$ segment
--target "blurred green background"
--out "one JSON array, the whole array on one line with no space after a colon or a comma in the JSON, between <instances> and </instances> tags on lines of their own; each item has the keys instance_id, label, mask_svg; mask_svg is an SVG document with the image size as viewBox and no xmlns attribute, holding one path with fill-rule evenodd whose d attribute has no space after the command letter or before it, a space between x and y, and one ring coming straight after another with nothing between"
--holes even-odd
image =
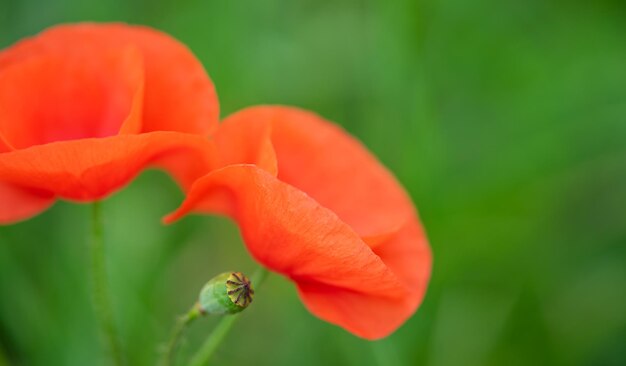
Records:
<instances>
[{"instance_id":1,"label":"blurred green background","mask_svg":"<svg viewBox=\"0 0 626 366\"><path fill-rule=\"evenodd\" d=\"M262 103L289 104L311 109L338 123L364 142L400 178L418 206L435 254L433 277L423 306L402 328L385 340L368 343L313 317L303 308L290 282L271 275L213 360L220 365L626 365L626 1L367 0L303 1L118 0L96 3L80 0L0 0L0 48L59 22L116 20L149 25L170 33L188 45L203 62L217 86L224 116L246 106ZM195 216L165 228L158 220L180 202L183 196L165 173L149 171L104 203L109 267L116 309L130 365L153 365L176 315L189 308L202 284L216 273L232 269L252 273L256 267L244 249L236 227L224 218ZM86 265L89 207L63 202L30 221L0 229L0 365L107 365L99 344L90 299ZM204 319L193 326L181 353L189 355L214 325L215 319Z\"/></svg>"}]
</instances>

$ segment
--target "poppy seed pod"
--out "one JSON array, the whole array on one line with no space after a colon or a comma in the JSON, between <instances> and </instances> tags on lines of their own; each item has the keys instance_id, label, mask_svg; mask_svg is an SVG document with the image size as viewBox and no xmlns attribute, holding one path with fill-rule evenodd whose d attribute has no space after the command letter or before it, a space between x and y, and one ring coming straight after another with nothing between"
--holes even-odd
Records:
<instances>
[{"instance_id":1,"label":"poppy seed pod","mask_svg":"<svg viewBox=\"0 0 626 366\"><path fill-rule=\"evenodd\" d=\"M226 272L216 276L207 282L200 292L199 301L199 306L203 314L218 315L234 314L240 312L249 306L253 299L254 294L254 290L248 277L240 272Z\"/></svg>"}]
</instances>

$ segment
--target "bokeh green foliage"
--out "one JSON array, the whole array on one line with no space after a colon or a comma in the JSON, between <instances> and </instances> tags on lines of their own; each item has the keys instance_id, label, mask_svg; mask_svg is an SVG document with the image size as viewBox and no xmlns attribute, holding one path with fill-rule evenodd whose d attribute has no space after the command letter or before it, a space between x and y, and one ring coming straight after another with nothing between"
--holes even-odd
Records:
<instances>
[{"instance_id":1,"label":"bokeh green foliage","mask_svg":"<svg viewBox=\"0 0 626 366\"><path fill-rule=\"evenodd\" d=\"M0 0L0 47L56 23L85 20L105 21L116 20L149 25L167 31L188 45L205 64L217 87L224 116L252 104L274 103L295 105L313 110L341 124L361 140L399 177L417 203L435 254L434 272L428 294L418 313L392 336L380 342L365 342L311 316L300 303L291 284L279 276L270 277L216 356L217 365L622 365L626 363L626 3L622 1L495 1L338 0L333 2L280 0L259 1L159 0L93 2L78 0ZM154 365L158 342L164 342L176 314L186 311L204 282L225 269L253 272L255 266L243 247L235 226L224 218L192 217L165 228L158 220L180 202L183 196L164 173L148 172L105 202L106 236L115 306L130 365ZM0 362L27 365L105 365L91 308L86 266L87 206L59 202L53 209L30 221L0 229ZM195 323L181 354L189 354L213 326L215 319Z\"/></svg>"}]
</instances>

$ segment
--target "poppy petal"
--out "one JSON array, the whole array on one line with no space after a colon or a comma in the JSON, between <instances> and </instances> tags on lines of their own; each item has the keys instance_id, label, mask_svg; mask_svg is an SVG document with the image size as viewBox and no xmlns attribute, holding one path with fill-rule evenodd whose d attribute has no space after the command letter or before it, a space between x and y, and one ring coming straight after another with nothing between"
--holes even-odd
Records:
<instances>
[{"instance_id":1,"label":"poppy petal","mask_svg":"<svg viewBox=\"0 0 626 366\"><path fill-rule=\"evenodd\" d=\"M122 129L128 132L139 132L141 125L141 110L143 79L143 65L142 56L135 47L94 50L88 54L74 52L62 55L45 55L31 58L23 62L14 64L0 71L0 129L7 143L17 149L58 141L95 137L104 137L116 135Z\"/></svg>"},{"instance_id":2,"label":"poppy petal","mask_svg":"<svg viewBox=\"0 0 626 366\"><path fill-rule=\"evenodd\" d=\"M276 177L277 174L277 164L276 155L271 140L271 131L272 127L268 120L248 120L244 123L239 123L234 119L229 119L220 125L218 130L214 137L215 142L219 152L219 167L236 164L252 164L267 171Z\"/></svg>"},{"instance_id":3,"label":"poppy petal","mask_svg":"<svg viewBox=\"0 0 626 366\"><path fill-rule=\"evenodd\" d=\"M0 181L7 182L20 186L51 192L61 197L80 201L100 199L127 183L145 167L153 165L166 169L184 187L189 187L192 182L214 166L214 145L206 138L195 135L165 131L133 135L123 135L97 139L87 139L58 142L0 154Z\"/></svg>"},{"instance_id":4,"label":"poppy petal","mask_svg":"<svg viewBox=\"0 0 626 366\"><path fill-rule=\"evenodd\" d=\"M237 125L239 129L245 130L252 124L267 123L271 124L271 143L274 149L278 163L278 178L300 189L308 194L323 206L333 211L362 237L367 238L369 245L376 245L383 238L399 230L412 215L413 206L409 197L393 176L362 144L339 127L312 113L295 108L272 106L259 106L245 109L227 118L223 125Z\"/></svg>"},{"instance_id":5,"label":"poppy petal","mask_svg":"<svg viewBox=\"0 0 626 366\"><path fill-rule=\"evenodd\" d=\"M44 54L66 54L71 51L87 54L101 48L137 47L143 56L144 64L145 88L143 110L143 132L158 131L175 131L206 135L212 133L217 127L219 116L219 106L214 86L201 64L187 47L167 34L143 26L132 26L121 23L98 24L92 23L79 23L52 27L34 37L22 41L0 52L0 69L14 63L22 62L26 59Z\"/></svg>"},{"instance_id":6,"label":"poppy petal","mask_svg":"<svg viewBox=\"0 0 626 366\"><path fill-rule=\"evenodd\" d=\"M351 322L358 326L353 332L365 338L372 339L378 339L390 334L412 315L422 301L425 294L430 277L432 262L432 256L428 243L417 219L413 218L398 232L376 247L374 251L385 263L411 290L404 298L391 300L387 298L367 299L362 294L351 291L319 284L303 283L298 284L299 293L308 309L330 323L339 324ZM388 317L389 313L398 311L399 308L405 316ZM363 301L368 301L370 307L359 306Z\"/></svg>"},{"instance_id":7,"label":"poppy petal","mask_svg":"<svg viewBox=\"0 0 626 366\"><path fill-rule=\"evenodd\" d=\"M373 249L376 254L381 257L389 268L410 287L416 291L419 295L419 303L425 292L429 280L432 267L432 253L425 233L417 217L414 214L411 219L397 232L386 240L381 242Z\"/></svg>"},{"instance_id":8,"label":"poppy petal","mask_svg":"<svg viewBox=\"0 0 626 366\"><path fill-rule=\"evenodd\" d=\"M388 336L401 326L416 309L409 304L413 299L409 296L401 298L373 297L369 295L342 288L334 287L322 284L302 282L297 284L298 293L306 308L312 313L329 323L341 326L356 335L369 340L376 340ZM376 285L376 283L368 283L363 282L362 286Z\"/></svg>"},{"instance_id":9,"label":"poppy petal","mask_svg":"<svg viewBox=\"0 0 626 366\"><path fill-rule=\"evenodd\" d=\"M0 183L0 224L4 225L14 223L31 217L43 211L55 202L52 193L38 191L1 182Z\"/></svg>"},{"instance_id":10,"label":"poppy petal","mask_svg":"<svg viewBox=\"0 0 626 366\"><path fill-rule=\"evenodd\" d=\"M337 324L362 337L373 339L385 336L396 328L413 313L423 293L412 289L389 268L382 258L375 254L347 224L341 221L339 217L303 192L277 179L269 173L253 165L233 165L213 171L194 183L185 201L178 210L166 218L166 222L171 222L192 211L228 214L239 223L246 245L254 258L269 268L291 278L297 283L303 300L311 312L328 321ZM420 261L415 261L413 266L418 266Z\"/></svg>"},{"instance_id":11,"label":"poppy petal","mask_svg":"<svg viewBox=\"0 0 626 366\"><path fill-rule=\"evenodd\" d=\"M5 151L10 151L14 149L7 141L0 129L0 153L7 152Z\"/></svg>"}]
</instances>

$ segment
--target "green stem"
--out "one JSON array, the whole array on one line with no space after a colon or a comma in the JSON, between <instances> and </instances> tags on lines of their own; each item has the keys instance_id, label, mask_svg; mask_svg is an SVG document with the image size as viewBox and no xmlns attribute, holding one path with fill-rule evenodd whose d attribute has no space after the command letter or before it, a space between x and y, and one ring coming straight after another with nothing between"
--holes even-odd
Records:
<instances>
[{"instance_id":1,"label":"green stem","mask_svg":"<svg viewBox=\"0 0 626 366\"><path fill-rule=\"evenodd\" d=\"M109 292L107 273L106 269L105 250L103 235L103 227L101 207L101 203L97 201L93 203L91 216L92 220L91 243L90 247L91 255L91 273L93 284L93 297L95 312L101 332L104 337L112 357L115 365L123 365L123 359L121 349L113 314Z\"/></svg>"},{"instance_id":2,"label":"green stem","mask_svg":"<svg viewBox=\"0 0 626 366\"><path fill-rule=\"evenodd\" d=\"M4 351L0 345L0 366L8 366L9 364L9 362L4 352Z\"/></svg>"},{"instance_id":3,"label":"green stem","mask_svg":"<svg viewBox=\"0 0 626 366\"><path fill-rule=\"evenodd\" d=\"M172 331L172 333L168 342L167 347L160 364L164 366L168 366L175 365L176 350L181 337L187 327L197 318L202 315L202 312L199 303L197 303L184 315L179 317Z\"/></svg>"},{"instance_id":4,"label":"green stem","mask_svg":"<svg viewBox=\"0 0 626 366\"><path fill-rule=\"evenodd\" d=\"M236 314L234 315L228 315L223 317L219 322L200 349L193 357L189 365L192 366L202 366L206 365L219 346L223 341L235 322L239 317L240 315ZM267 276L268 272L265 268L260 267L255 273L252 278L252 284L257 290L261 285Z\"/></svg>"}]
</instances>

